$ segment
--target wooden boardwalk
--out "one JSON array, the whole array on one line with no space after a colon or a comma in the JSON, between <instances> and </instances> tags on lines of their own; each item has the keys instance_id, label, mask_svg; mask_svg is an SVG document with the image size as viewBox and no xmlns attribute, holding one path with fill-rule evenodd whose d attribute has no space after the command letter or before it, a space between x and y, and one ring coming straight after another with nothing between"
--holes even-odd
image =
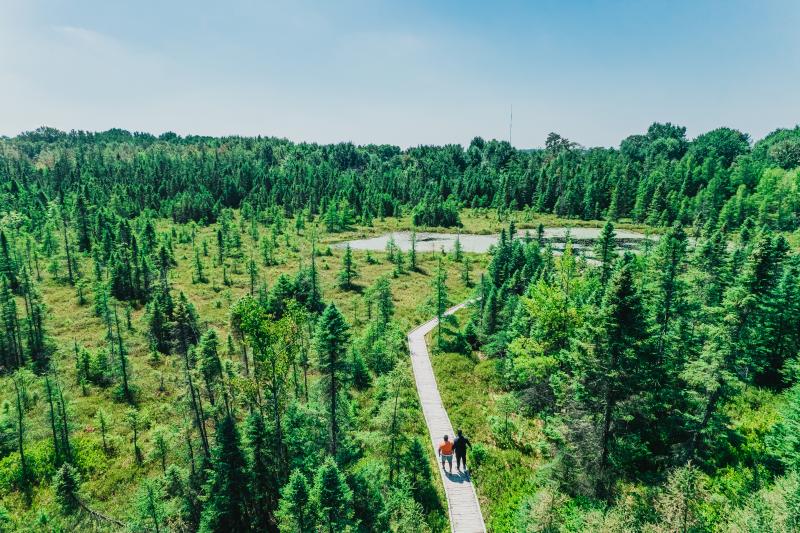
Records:
<instances>
[{"instance_id":1,"label":"wooden boardwalk","mask_svg":"<svg viewBox=\"0 0 800 533\"><path fill-rule=\"evenodd\" d=\"M438 445L446 433L452 441L454 434L453 428L442 402L424 336L436 327L439 321L435 318L408 333L409 348L416 385L435 455L437 454ZM442 479L446 495L452 533L485 533L486 529L474 487L468 475L457 472L453 464L454 473L444 472L437 456L437 463ZM446 315L452 314L465 306L470 302L465 302L447 310Z\"/></svg>"}]
</instances>

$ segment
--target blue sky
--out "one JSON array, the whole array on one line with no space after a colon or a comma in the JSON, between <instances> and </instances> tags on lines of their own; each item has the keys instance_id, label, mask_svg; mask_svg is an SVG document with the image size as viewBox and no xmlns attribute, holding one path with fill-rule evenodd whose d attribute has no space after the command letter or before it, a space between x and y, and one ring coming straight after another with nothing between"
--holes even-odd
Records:
<instances>
[{"instance_id":1,"label":"blue sky","mask_svg":"<svg viewBox=\"0 0 800 533\"><path fill-rule=\"evenodd\" d=\"M170 0L0 0L0 135L13 135L45 124L63 129L101 130L113 127L158 133L271 135L318 142L392 143L401 145L467 143L474 136L508 139L509 106L514 106L513 145L521 147L541 146L551 130L587 146L616 146L624 136L644 131L652 121L671 121L687 126L690 137L725 124L749 133L756 139L778 127L791 127L800 121L800 1L674 1L408 2L336 0L331 2L230 0L217 2Z\"/></svg>"}]
</instances>

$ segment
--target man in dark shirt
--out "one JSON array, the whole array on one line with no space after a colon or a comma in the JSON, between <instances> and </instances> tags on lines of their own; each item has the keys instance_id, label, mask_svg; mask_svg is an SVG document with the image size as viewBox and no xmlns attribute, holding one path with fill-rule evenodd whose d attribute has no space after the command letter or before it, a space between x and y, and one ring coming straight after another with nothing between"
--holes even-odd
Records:
<instances>
[{"instance_id":1,"label":"man in dark shirt","mask_svg":"<svg viewBox=\"0 0 800 533\"><path fill-rule=\"evenodd\" d=\"M457 470L461 472L461 466L463 462L464 469L466 472L466 457L467 447L471 447L471 443L468 438L464 437L461 429L457 430L458 435L454 441L453 446L456 458Z\"/></svg>"}]
</instances>

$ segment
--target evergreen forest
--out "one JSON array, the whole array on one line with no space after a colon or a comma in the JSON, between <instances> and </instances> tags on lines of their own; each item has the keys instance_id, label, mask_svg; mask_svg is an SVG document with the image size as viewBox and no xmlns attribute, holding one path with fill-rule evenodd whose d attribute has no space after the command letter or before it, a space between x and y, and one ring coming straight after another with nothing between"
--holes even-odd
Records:
<instances>
[{"instance_id":1,"label":"evergreen forest","mask_svg":"<svg viewBox=\"0 0 800 533\"><path fill-rule=\"evenodd\" d=\"M476 138L465 146L318 145L264 137L206 137L133 133L118 129L95 133L44 128L0 140L0 531L297 532L449 532L447 502L408 360L407 331L435 316L442 322L427 339L439 388L451 420L471 438L470 470L489 532L689 532L800 531L800 127L776 130L760 140L725 126L689 139L683 126L656 123L612 148L588 148L552 132L541 149L520 150L503 141ZM553 227L601 229L588 250L567 236L560 247L544 236ZM412 248L403 251L391 238L385 250L359 250L350 240L410 231ZM452 251L418 252L417 235L432 231L458 234ZM468 234L498 235L488 254L461 248ZM622 230L647 236L635 250L625 245ZM448 307L469 300L470 306L445 318Z\"/></svg>"}]
</instances>

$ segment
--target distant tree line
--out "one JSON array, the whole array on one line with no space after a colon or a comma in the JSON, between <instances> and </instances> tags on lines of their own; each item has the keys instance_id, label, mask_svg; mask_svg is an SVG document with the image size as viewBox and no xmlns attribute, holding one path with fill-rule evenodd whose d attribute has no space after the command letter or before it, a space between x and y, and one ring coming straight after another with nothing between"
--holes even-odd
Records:
<instances>
[{"instance_id":1,"label":"distant tree line","mask_svg":"<svg viewBox=\"0 0 800 533\"><path fill-rule=\"evenodd\" d=\"M667 227L678 221L685 226L715 225L720 221L735 229L749 216L760 226L784 230L798 227L797 210L800 201L794 169L800 164L800 129L778 130L751 146L748 135L729 128L719 128L689 141L682 126L654 123L645 134L628 136L617 148L584 148L552 132L543 149L519 150L503 141L474 139L466 149L458 145L414 147L404 150L388 145L356 146L352 144L319 145L272 138L159 136L116 130L101 133L69 132L45 128L0 141L1 201L36 221L43 219L49 201L66 202L77 209L76 198L82 194L82 208L92 217L100 207L126 218L147 210L179 222L214 222L225 208L243 208L246 204L259 213L278 205L289 215L305 210L312 215L323 214L329 229L340 230L356 220L365 222L410 211L419 225L458 226L457 206L532 210L585 219L624 218Z\"/></svg>"}]
</instances>

